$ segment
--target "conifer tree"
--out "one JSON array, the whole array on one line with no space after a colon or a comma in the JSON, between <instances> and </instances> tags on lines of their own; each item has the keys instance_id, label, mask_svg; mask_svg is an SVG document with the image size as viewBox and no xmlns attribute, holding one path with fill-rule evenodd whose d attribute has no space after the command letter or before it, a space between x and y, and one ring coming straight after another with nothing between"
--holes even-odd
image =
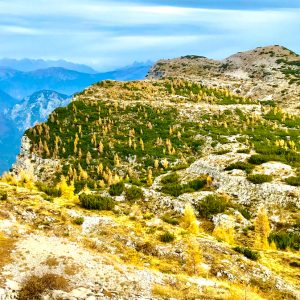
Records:
<instances>
[{"instance_id":1,"label":"conifer tree","mask_svg":"<svg viewBox=\"0 0 300 300\"><path fill-rule=\"evenodd\" d=\"M254 246L255 248L264 250L269 248L269 244L268 239L270 232L271 231L267 212L265 208L261 208L258 212L255 222L255 239Z\"/></svg>"},{"instance_id":2,"label":"conifer tree","mask_svg":"<svg viewBox=\"0 0 300 300\"><path fill-rule=\"evenodd\" d=\"M148 169L147 178L147 185L150 186L153 184L153 180L152 169L150 168Z\"/></svg>"},{"instance_id":3,"label":"conifer tree","mask_svg":"<svg viewBox=\"0 0 300 300\"><path fill-rule=\"evenodd\" d=\"M115 154L114 159L114 163L115 167L119 167L120 165L120 160L118 154Z\"/></svg>"},{"instance_id":4,"label":"conifer tree","mask_svg":"<svg viewBox=\"0 0 300 300\"><path fill-rule=\"evenodd\" d=\"M91 153L88 151L86 157L86 163L89 165L92 159Z\"/></svg>"},{"instance_id":5,"label":"conifer tree","mask_svg":"<svg viewBox=\"0 0 300 300\"><path fill-rule=\"evenodd\" d=\"M189 204L187 204L184 210L184 213L182 219L181 226L188 231L193 234L198 234L200 230L197 219L195 215L194 211L191 205Z\"/></svg>"},{"instance_id":6,"label":"conifer tree","mask_svg":"<svg viewBox=\"0 0 300 300\"><path fill-rule=\"evenodd\" d=\"M187 273L191 275L198 275L201 270L200 265L199 265L202 261L203 257L202 256L202 252L200 248L199 244L195 238L189 238L186 242L186 249L185 253L186 257L185 262L185 266L184 266Z\"/></svg>"},{"instance_id":7,"label":"conifer tree","mask_svg":"<svg viewBox=\"0 0 300 300\"><path fill-rule=\"evenodd\" d=\"M61 180L59 184L58 183L58 188L60 189L62 196L60 196L67 199L71 199L74 198L74 192L75 190L73 181L69 186L68 184L65 177L63 176L61 176Z\"/></svg>"},{"instance_id":8,"label":"conifer tree","mask_svg":"<svg viewBox=\"0 0 300 300\"><path fill-rule=\"evenodd\" d=\"M233 244L235 243L234 234L234 228L221 224L215 227L213 232L212 235L216 237L216 238L225 242L229 244Z\"/></svg>"}]
</instances>

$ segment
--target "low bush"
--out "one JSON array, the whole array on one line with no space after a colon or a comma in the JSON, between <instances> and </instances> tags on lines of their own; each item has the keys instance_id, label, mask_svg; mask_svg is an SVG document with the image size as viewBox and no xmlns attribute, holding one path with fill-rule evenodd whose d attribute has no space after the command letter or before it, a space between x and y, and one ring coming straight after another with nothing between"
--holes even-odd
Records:
<instances>
[{"instance_id":1,"label":"low bush","mask_svg":"<svg viewBox=\"0 0 300 300\"><path fill-rule=\"evenodd\" d=\"M163 215L161 219L165 222L172 225L177 225L179 224L179 220L171 215L172 214L168 213L164 215Z\"/></svg>"},{"instance_id":2,"label":"low bush","mask_svg":"<svg viewBox=\"0 0 300 300\"><path fill-rule=\"evenodd\" d=\"M203 176L189 182L185 184L181 184L177 182L168 183L164 184L161 190L163 193L168 194L172 196L177 197L182 194L194 192L199 190L206 186L207 180L206 176Z\"/></svg>"},{"instance_id":3,"label":"low bush","mask_svg":"<svg viewBox=\"0 0 300 300\"><path fill-rule=\"evenodd\" d=\"M37 182L36 184L35 182L36 187L41 191L45 193L46 195L54 197L60 197L62 194L62 190L56 187L52 187L45 184L41 182Z\"/></svg>"},{"instance_id":4,"label":"low bush","mask_svg":"<svg viewBox=\"0 0 300 300\"><path fill-rule=\"evenodd\" d=\"M281 250L286 250L287 248L297 250L297 252L300 248L300 233L298 232L288 232L281 231L277 232L272 232L269 237L269 243L273 242L275 243L277 248Z\"/></svg>"},{"instance_id":5,"label":"low bush","mask_svg":"<svg viewBox=\"0 0 300 300\"><path fill-rule=\"evenodd\" d=\"M228 171L236 169L244 170L246 173L250 173L253 169L255 167L251 164L247 162L242 162L241 161L231 164L225 168L225 171Z\"/></svg>"},{"instance_id":6,"label":"low bush","mask_svg":"<svg viewBox=\"0 0 300 300\"><path fill-rule=\"evenodd\" d=\"M296 262L294 261L289 263L290 266L300 268L300 262Z\"/></svg>"},{"instance_id":7,"label":"low bush","mask_svg":"<svg viewBox=\"0 0 300 300\"><path fill-rule=\"evenodd\" d=\"M78 225L82 225L84 222L84 217L76 217L76 219L75 217L73 221L74 223L74 224Z\"/></svg>"},{"instance_id":8,"label":"low bush","mask_svg":"<svg viewBox=\"0 0 300 300\"><path fill-rule=\"evenodd\" d=\"M197 204L196 205L196 210L198 211L199 215L200 216L209 219L214 215L216 214L225 212L226 209L232 205L224 198L224 197L216 195L209 195L202 200L202 201Z\"/></svg>"},{"instance_id":9,"label":"low bush","mask_svg":"<svg viewBox=\"0 0 300 300\"><path fill-rule=\"evenodd\" d=\"M242 215L245 219L250 220L251 218L251 214L248 209L242 206L238 206L237 209Z\"/></svg>"},{"instance_id":10,"label":"low bush","mask_svg":"<svg viewBox=\"0 0 300 300\"><path fill-rule=\"evenodd\" d=\"M174 234L173 234L169 232L167 232L163 233L163 234L159 236L160 241L166 243L168 243L174 241L175 237Z\"/></svg>"},{"instance_id":11,"label":"low bush","mask_svg":"<svg viewBox=\"0 0 300 300\"><path fill-rule=\"evenodd\" d=\"M109 197L104 197L100 195L94 194L86 194L84 193L79 196L80 203L83 208L94 210L113 210L115 203L113 199Z\"/></svg>"},{"instance_id":12,"label":"low bush","mask_svg":"<svg viewBox=\"0 0 300 300\"><path fill-rule=\"evenodd\" d=\"M248 154L250 153L250 149L246 148L242 149L237 150L237 153L241 153Z\"/></svg>"},{"instance_id":13,"label":"low bush","mask_svg":"<svg viewBox=\"0 0 300 300\"><path fill-rule=\"evenodd\" d=\"M161 184L176 183L178 183L180 177L179 176L176 172L172 172L174 173L171 173L163 177L162 176L161 183Z\"/></svg>"},{"instance_id":14,"label":"low bush","mask_svg":"<svg viewBox=\"0 0 300 300\"><path fill-rule=\"evenodd\" d=\"M285 179L287 180L285 180L287 184L294 186L300 186L300 176L296 176L298 177L289 177Z\"/></svg>"},{"instance_id":15,"label":"low bush","mask_svg":"<svg viewBox=\"0 0 300 300\"><path fill-rule=\"evenodd\" d=\"M241 247L237 246L238 247L234 247L233 250L244 255L247 258L252 260L257 261L259 257L259 253L250 249L245 247Z\"/></svg>"},{"instance_id":16,"label":"low bush","mask_svg":"<svg viewBox=\"0 0 300 300\"><path fill-rule=\"evenodd\" d=\"M142 189L138 187L134 186L130 187L125 190L125 194L126 200L130 201L128 202L133 202L140 199L143 199L144 195Z\"/></svg>"},{"instance_id":17,"label":"low bush","mask_svg":"<svg viewBox=\"0 0 300 300\"><path fill-rule=\"evenodd\" d=\"M269 161L268 158L262 155L256 154L257 155L252 155L248 160L248 161L250 164L259 165L261 164Z\"/></svg>"},{"instance_id":18,"label":"low bush","mask_svg":"<svg viewBox=\"0 0 300 300\"><path fill-rule=\"evenodd\" d=\"M118 196L122 194L124 190L124 183L122 182L117 182L119 183L112 184L109 189L109 192L111 196Z\"/></svg>"},{"instance_id":19,"label":"low bush","mask_svg":"<svg viewBox=\"0 0 300 300\"><path fill-rule=\"evenodd\" d=\"M157 256L159 254L156 248L155 244L153 244L149 242L138 242L135 247L136 251L143 253L146 255Z\"/></svg>"},{"instance_id":20,"label":"low bush","mask_svg":"<svg viewBox=\"0 0 300 300\"><path fill-rule=\"evenodd\" d=\"M41 300L44 293L48 291L55 290L62 290L67 291L69 287L69 282L63 277L59 275L55 274L44 274L43 276L39 276L33 275L28 278L24 281L18 294L18 300Z\"/></svg>"},{"instance_id":21,"label":"low bush","mask_svg":"<svg viewBox=\"0 0 300 300\"><path fill-rule=\"evenodd\" d=\"M271 175L259 174L256 174L252 175L248 175L247 178L249 181L255 184L259 184L272 181L272 177Z\"/></svg>"},{"instance_id":22,"label":"low bush","mask_svg":"<svg viewBox=\"0 0 300 300\"><path fill-rule=\"evenodd\" d=\"M7 200L8 196L7 192L5 191L1 191L0 189L0 200Z\"/></svg>"}]
</instances>

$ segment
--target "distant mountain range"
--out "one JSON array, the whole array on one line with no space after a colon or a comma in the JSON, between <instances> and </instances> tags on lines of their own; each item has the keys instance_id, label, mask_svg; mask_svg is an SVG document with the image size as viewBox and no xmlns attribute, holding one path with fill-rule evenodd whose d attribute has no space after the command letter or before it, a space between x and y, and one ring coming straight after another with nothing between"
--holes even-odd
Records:
<instances>
[{"instance_id":1,"label":"distant mountain range","mask_svg":"<svg viewBox=\"0 0 300 300\"><path fill-rule=\"evenodd\" d=\"M16 103L17 105L18 101L6 93L0 90L0 114L2 111L2 113L6 111L7 109L12 108Z\"/></svg>"},{"instance_id":2,"label":"distant mountain range","mask_svg":"<svg viewBox=\"0 0 300 300\"><path fill-rule=\"evenodd\" d=\"M0 67L0 90L19 100L39 90L52 90L64 94L71 95L96 82L107 79L118 80L130 80L143 79L146 75L152 64L135 64L130 66L116 70L108 72L94 74L84 73L59 67L54 67L27 72L20 71L4 67Z\"/></svg>"},{"instance_id":3,"label":"distant mountain range","mask_svg":"<svg viewBox=\"0 0 300 300\"><path fill-rule=\"evenodd\" d=\"M151 66L152 62L136 63L132 65L112 71L103 73L85 73L59 67L53 67L26 72L6 67L0 67L0 173L9 169L19 151L20 143L20 139L24 131L38 122L45 121L50 113L56 108L62 106L66 106L71 99L73 94L82 90L88 86L96 82L107 79L118 80L139 80L144 78ZM35 62L46 62L37 59ZM0 63L6 60L0 60ZM11 66L14 60L11 60Z\"/></svg>"},{"instance_id":4,"label":"distant mountain range","mask_svg":"<svg viewBox=\"0 0 300 300\"><path fill-rule=\"evenodd\" d=\"M71 101L71 96L69 96L52 91L47 90L43 90L34 93L31 96L25 97L23 101L17 104L10 110L9 115L10 119L12 120L19 131L24 131L28 128L32 126L37 122L45 121L50 113L56 108L65 106Z\"/></svg>"},{"instance_id":5,"label":"distant mountain range","mask_svg":"<svg viewBox=\"0 0 300 300\"><path fill-rule=\"evenodd\" d=\"M4 59L0 59L0 66L24 72L29 72L34 71L39 69L43 69L55 67L59 67L79 72L88 73L93 74L98 72L94 70L94 69L86 65L82 64L78 64L63 60L52 60L34 59L30 59L26 58L18 60L17 59L3 58Z\"/></svg>"}]
</instances>

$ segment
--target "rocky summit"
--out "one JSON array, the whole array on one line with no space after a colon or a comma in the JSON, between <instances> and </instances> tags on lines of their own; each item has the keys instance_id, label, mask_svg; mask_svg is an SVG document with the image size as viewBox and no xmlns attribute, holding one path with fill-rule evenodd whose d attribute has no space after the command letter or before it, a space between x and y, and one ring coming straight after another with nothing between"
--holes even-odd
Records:
<instances>
[{"instance_id":1,"label":"rocky summit","mask_svg":"<svg viewBox=\"0 0 300 300\"><path fill-rule=\"evenodd\" d=\"M10 173L4 174L0 183L0 258L1 282L0 299L237 299L300 299L300 212L300 155L299 74L300 56L282 46L269 46L233 55L221 62L193 55L157 62L150 70L145 80L124 82L106 80L95 84L75 95L67 106L56 108L46 122L37 124L24 132L20 153Z\"/></svg>"}]
</instances>

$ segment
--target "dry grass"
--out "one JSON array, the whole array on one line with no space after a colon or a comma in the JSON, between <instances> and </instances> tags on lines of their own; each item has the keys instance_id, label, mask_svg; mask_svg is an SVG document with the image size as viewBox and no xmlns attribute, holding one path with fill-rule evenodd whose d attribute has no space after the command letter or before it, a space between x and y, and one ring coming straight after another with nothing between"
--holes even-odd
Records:
<instances>
[{"instance_id":1,"label":"dry grass","mask_svg":"<svg viewBox=\"0 0 300 300\"><path fill-rule=\"evenodd\" d=\"M75 275L79 272L80 268L80 266L75 264L69 264L65 266L64 269L65 274L71 276Z\"/></svg>"},{"instance_id":2,"label":"dry grass","mask_svg":"<svg viewBox=\"0 0 300 300\"><path fill-rule=\"evenodd\" d=\"M4 235L0 233L0 270L7 264L11 261L11 252L14 248L15 240L10 238L5 237ZM0 282L1 284L1 279Z\"/></svg>"},{"instance_id":3,"label":"dry grass","mask_svg":"<svg viewBox=\"0 0 300 300\"><path fill-rule=\"evenodd\" d=\"M57 258L53 257L49 257L45 260L44 264L50 267L57 267L59 264L59 262Z\"/></svg>"},{"instance_id":4,"label":"dry grass","mask_svg":"<svg viewBox=\"0 0 300 300\"><path fill-rule=\"evenodd\" d=\"M45 274L41 277L34 275L31 276L24 281L22 286L19 292L18 300L41 300L43 294L52 290L63 290L67 291L69 288L69 282L65 278L61 276L56 274L52 274L48 273L49 274Z\"/></svg>"}]
</instances>

